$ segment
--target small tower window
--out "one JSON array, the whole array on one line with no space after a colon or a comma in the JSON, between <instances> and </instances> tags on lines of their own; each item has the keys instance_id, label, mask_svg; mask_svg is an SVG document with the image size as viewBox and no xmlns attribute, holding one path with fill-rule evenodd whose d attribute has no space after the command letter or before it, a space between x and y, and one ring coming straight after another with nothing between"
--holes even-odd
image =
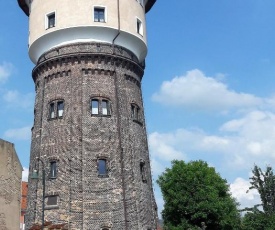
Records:
<instances>
[{"instance_id":1,"label":"small tower window","mask_svg":"<svg viewBox=\"0 0 275 230\"><path fill-rule=\"evenodd\" d=\"M51 119L58 118L62 118L64 113L64 101L62 100L55 100L57 101L52 101L49 105L49 118Z\"/></svg>"},{"instance_id":2,"label":"small tower window","mask_svg":"<svg viewBox=\"0 0 275 230\"><path fill-rule=\"evenodd\" d=\"M92 109L92 114L99 114L99 103L98 99L92 99L91 105Z\"/></svg>"},{"instance_id":3,"label":"small tower window","mask_svg":"<svg viewBox=\"0 0 275 230\"><path fill-rule=\"evenodd\" d=\"M55 27L55 13L52 13L47 15L48 21L48 27L46 28L50 28Z\"/></svg>"},{"instance_id":4,"label":"small tower window","mask_svg":"<svg viewBox=\"0 0 275 230\"><path fill-rule=\"evenodd\" d=\"M109 115L110 114L109 105L108 101L106 100L102 100L102 104L101 102L102 108L102 114L105 115Z\"/></svg>"},{"instance_id":5,"label":"small tower window","mask_svg":"<svg viewBox=\"0 0 275 230\"><path fill-rule=\"evenodd\" d=\"M97 22L105 22L105 8L99 7L95 7L94 10L94 21Z\"/></svg>"},{"instance_id":6,"label":"small tower window","mask_svg":"<svg viewBox=\"0 0 275 230\"><path fill-rule=\"evenodd\" d=\"M57 104L57 109L58 117L62 117L63 116L64 106L64 101L58 101Z\"/></svg>"},{"instance_id":7,"label":"small tower window","mask_svg":"<svg viewBox=\"0 0 275 230\"><path fill-rule=\"evenodd\" d=\"M51 196L46 196L45 199L45 209L54 209L58 207L58 199L59 201L58 195L49 195Z\"/></svg>"},{"instance_id":8,"label":"small tower window","mask_svg":"<svg viewBox=\"0 0 275 230\"><path fill-rule=\"evenodd\" d=\"M98 97L96 98L92 98L91 101L91 114L94 115L105 116L109 116L111 115L110 102L110 101L104 98Z\"/></svg>"},{"instance_id":9,"label":"small tower window","mask_svg":"<svg viewBox=\"0 0 275 230\"><path fill-rule=\"evenodd\" d=\"M143 35L143 27L142 23L138 18L137 20L137 25L136 23L137 28L137 32L138 34Z\"/></svg>"},{"instance_id":10,"label":"small tower window","mask_svg":"<svg viewBox=\"0 0 275 230\"><path fill-rule=\"evenodd\" d=\"M52 178L56 178L57 172L57 162L56 161L52 161L51 163L50 161L50 173L49 177Z\"/></svg>"},{"instance_id":11,"label":"small tower window","mask_svg":"<svg viewBox=\"0 0 275 230\"><path fill-rule=\"evenodd\" d=\"M98 159L98 175L101 176L107 176L107 160L105 159Z\"/></svg>"},{"instance_id":12,"label":"small tower window","mask_svg":"<svg viewBox=\"0 0 275 230\"><path fill-rule=\"evenodd\" d=\"M145 167L145 162L143 161L141 161L140 164L140 170L142 182L146 183Z\"/></svg>"},{"instance_id":13,"label":"small tower window","mask_svg":"<svg viewBox=\"0 0 275 230\"><path fill-rule=\"evenodd\" d=\"M140 114L140 110L139 106L138 106L135 104L131 104L131 116L132 120L136 122L141 123Z\"/></svg>"},{"instance_id":14,"label":"small tower window","mask_svg":"<svg viewBox=\"0 0 275 230\"><path fill-rule=\"evenodd\" d=\"M53 102L52 104L51 102L50 107L50 118L54 118L55 116L55 108L53 107L55 107Z\"/></svg>"}]
</instances>

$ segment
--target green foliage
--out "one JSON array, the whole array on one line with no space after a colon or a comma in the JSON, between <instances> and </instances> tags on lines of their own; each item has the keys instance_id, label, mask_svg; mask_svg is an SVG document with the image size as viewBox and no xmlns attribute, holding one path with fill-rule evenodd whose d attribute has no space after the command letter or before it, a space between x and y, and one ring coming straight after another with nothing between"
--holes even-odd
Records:
<instances>
[{"instance_id":1,"label":"green foliage","mask_svg":"<svg viewBox=\"0 0 275 230\"><path fill-rule=\"evenodd\" d=\"M157 182L161 189L165 203L162 215L166 229L172 230L195 229L202 229L202 222L206 223L207 229L216 230L227 230L240 229L240 218L236 201L231 197L226 180L222 179L215 169L208 166L206 162L200 161L192 161L188 163L176 160L172 162L172 168L167 170L158 178Z\"/></svg>"},{"instance_id":2,"label":"green foliage","mask_svg":"<svg viewBox=\"0 0 275 230\"><path fill-rule=\"evenodd\" d=\"M262 171L261 168L256 165L252 171L253 175L250 179L251 187L248 189L254 189L258 190L261 200L261 204L257 205L253 208L246 208L247 212L244 217L242 221L242 226L244 230L274 230L275 228L275 177L273 173L273 169L268 165L265 172ZM262 206L263 211L259 210L257 206Z\"/></svg>"},{"instance_id":3,"label":"green foliage","mask_svg":"<svg viewBox=\"0 0 275 230\"><path fill-rule=\"evenodd\" d=\"M255 164L253 171L252 169L253 176L250 178L251 182L251 187L248 189L257 189L260 195L262 206L264 213L269 214L274 214L275 212L275 176L274 176L272 168L268 165L265 172L264 172L256 165Z\"/></svg>"},{"instance_id":4,"label":"green foliage","mask_svg":"<svg viewBox=\"0 0 275 230\"><path fill-rule=\"evenodd\" d=\"M252 212L250 212L246 213L242 221L242 229L245 230L274 230L275 222L275 215L273 214L267 214L256 209Z\"/></svg>"}]
</instances>

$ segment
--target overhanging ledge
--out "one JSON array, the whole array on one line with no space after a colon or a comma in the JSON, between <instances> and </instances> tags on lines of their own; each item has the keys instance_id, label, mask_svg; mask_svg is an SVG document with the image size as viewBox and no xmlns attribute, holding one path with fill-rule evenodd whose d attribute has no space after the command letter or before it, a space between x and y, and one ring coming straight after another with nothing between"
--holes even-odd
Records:
<instances>
[{"instance_id":1,"label":"overhanging ledge","mask_svg":"<svg viewBox=\"0 0 275 230\"><path fill-rule=\"evenodd\" d=\"M25 0L17 0L20 7L27 16L29 16L29 6L27 5Z\"/></svg>"}]
</instances>

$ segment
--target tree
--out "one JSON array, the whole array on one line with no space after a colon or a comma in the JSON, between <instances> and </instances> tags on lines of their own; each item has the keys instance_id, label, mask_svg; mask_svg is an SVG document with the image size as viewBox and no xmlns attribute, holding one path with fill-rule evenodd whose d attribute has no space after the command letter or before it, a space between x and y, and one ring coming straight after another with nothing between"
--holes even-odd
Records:
<instances>
[{"instance_id":1,"label":"tree","mask_svg":"<svg viewBox=\"0 0 275 230\"><path fill-rule=\"evenodd\" d=\"M246 208L245 211L249 211L245 215L242 221L243 229L248 230L273 230L275 225L275 178L272 167L267 166L265 172L259 167L255 165L252 171L253 175L250 179L251 186L248 190L257 189L261 199L261 204L256 205L252 208ZM262 206L262 210L257 209L260 206Z\"/></svg>"},{"instance_id":2,"label":"tree","mask_svg":"<svg viewBox=\"0 0 275 230\"><path fill-rule=\"evenodd\" d=\"M193 229L203 229L202 224L205 223L207 229L216 230L227 230L240 229L240 216L237 207L238 205L235 200L231 197L226 180L222 179L218 173L204 161L192 161L188 163L176 160L172 162L172 168L167 168L163 174L159 176L157 182L161 189L164 200L164 210L162 211L162 215L166 229L172 230Z\"/></svg>"}]
</instances>

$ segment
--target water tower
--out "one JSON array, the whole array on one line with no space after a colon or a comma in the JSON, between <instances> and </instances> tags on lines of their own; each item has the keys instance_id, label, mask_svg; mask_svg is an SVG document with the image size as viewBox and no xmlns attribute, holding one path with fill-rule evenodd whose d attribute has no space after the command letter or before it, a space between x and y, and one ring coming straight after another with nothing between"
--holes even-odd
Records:
<instances>
[{"instance_id":1,"label":"water tower","mask_svg":"<svg viewBox=\"0 0 275 230\"><path fill-rule=\"evenodd\" d=\"M19 5L29 18L29 57L35 65L32 74L36 90L30 161L30 172L36 171L45 179L36 180L29 178L28 207L25 226L29 229L35 224L50 223L54 225L66 225L68 229L89 230L156 230L157 219L156 206L153 191L141 87L141 83L144 72L147 51L145 15L157 0L18 0Z\"/></svg>"}]
</instances>

